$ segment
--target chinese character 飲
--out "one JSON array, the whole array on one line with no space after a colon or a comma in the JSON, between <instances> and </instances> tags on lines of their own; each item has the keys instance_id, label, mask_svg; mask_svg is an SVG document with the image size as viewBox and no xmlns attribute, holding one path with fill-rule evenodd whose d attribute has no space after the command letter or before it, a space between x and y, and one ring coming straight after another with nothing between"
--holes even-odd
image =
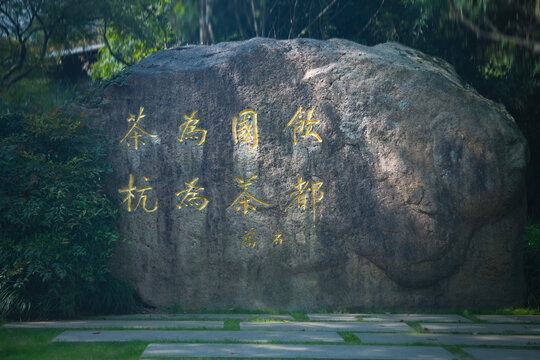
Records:
<instances>
[{"instance_id":1,"label":"chinese character \u98f2","mask_svg":"<svg viewBox=\"0 0 540 360\"><path fill-rule=\"evenodd\" d=\"M317 133L312 130L313 125L317 124L319 121L319 119L311 119L313 108L309 109L307 112L302 109L301 105L297 111L288 123L285 128L289 127L290 125L294 123L293 132L294 130L294 145L296 145L299 139L299 138L304 139L309 136L314 137L316 142L322 142L321 137Z\"/></svg>"}]
</instances>

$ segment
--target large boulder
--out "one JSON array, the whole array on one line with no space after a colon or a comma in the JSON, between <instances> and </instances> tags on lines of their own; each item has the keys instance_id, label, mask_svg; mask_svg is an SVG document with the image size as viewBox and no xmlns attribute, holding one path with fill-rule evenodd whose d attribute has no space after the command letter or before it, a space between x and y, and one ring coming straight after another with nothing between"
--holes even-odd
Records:
<instances>
[{"instance_id":1,"label":"large boulder","mask_svg":"<svg viewBox=\"0 0 540 360\"><path fill-rule=\"evenodd\" d=\"M184 308L377 309L490 308L523 304L524 298L521 245L526 211L524 184L527 144L505 108L484 98L464 83L446 62L393 42L370 47L343 40L320 41L305 39L286 41L256 38L248 41L223 43L212 46L187 46L155 52L105 88L101 110L114 143L110 158L114 170L109 189L119 202L119 227L125 240L114 257L113 271L132 285L146 303L157 306L177 305Z\"/></svg>"}]
</instances>

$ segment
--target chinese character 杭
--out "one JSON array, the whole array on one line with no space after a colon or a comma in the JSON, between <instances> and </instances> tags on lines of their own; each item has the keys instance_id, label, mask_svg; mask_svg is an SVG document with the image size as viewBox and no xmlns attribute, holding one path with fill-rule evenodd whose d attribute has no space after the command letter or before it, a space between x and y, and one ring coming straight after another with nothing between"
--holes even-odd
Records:
<instances>
[{"instance_id":1,"label":"chinese character \u676d","mask_svg":"<svg viewBox=\"0 0 540 360\"><path fill-rule=\"evenodd\" d=\"M274 238L271 244L272 244L273 248L274 247L278 245L281 245L283 240L282 237L282 233L276 233L275 235L274 233Z\"/></svg>"},{"instance_id":2,"label":"chinese character \u676d","mask_svg":"<svg viewBox=\"0 0 540 360\"><path fill-rule=\"evenodd\" d=\"M285 128L289 127L292 124L294 124L293 130L294 132L294 145L296 145L299 139L299 138L304 139L309 136L314 137L316 142L322 142L321 137L317 133L312 130L313 125L317 124L319 121L319 119L311 119L313 108L309 109L307 112L302 109L301 105L297 111L288 123Z\"/></svg>"},{"instance_id":3,"label":"chinese character \u676d","mask_svg":"<svg viewBox=\"0 0 540 360\"><path fill-rule=\"evenodd\" d=\"M207 130L198 128L196 127L199 122L199 119L194 117L198 110L194 110L191 115L184 115L185 121L179 126L179 130L181 133L180 137L176 137L178 141L183 142L184 139L188 139L198 141L196 145L201 145L205 142Z\"/></svg>"},{"instance_id":4,"label":"chinese character \u676d","mask_svg":"<svg viewBox=\"0 0 540 360\"><path fill-rule=\"evenodd\" d=\"M245 109L239 113L239 117L234 116L232 124L232 128L233 138L235 144L240 143L249 143L252 148L256 148L258 143L257 115L255 111L251 109Z\"/></svg>"},{"instance_id":5,"label":"chinese character \u676d","mask_svg":"<svg viewBox=\"0 0 540 360\"><path fill-rule=\"evenodd\" d=\"M150 137L157 137L157 134L152 134L146 131L139 126L139 121L147 115L142 114L144 109L141 105L139 113L136 117L132 113L127 119L128 122L134 122L134 123L124 137L120 140L120 144L131 134L130 138L133 138L133 146L137 151L139 142L145 146L145 142L138 138L144 134ZM128 147L132 145L132 143L126 141L126 144Z\"/></svg>"},{"instance_id":6,"label":"chinese character \u676d","mask_svg":"<svg viewBox=\"0 0 540 360\"><path fill-rule=\"evenodd\" d=\"M315 217L316 211L315 206L318 201L322 200L324 193L320 189L323 183L322 181L315 182L303 181L302 177L298 175L297 181L294 185L295 189L285 195L294 195L294 197L290 203L285 207L284 212L286 212L291 205L296 201L297 208L305 210L306 206L308 193L311 192L312 207L313 217L313 226L315 226Z\"/></svg>"},{"instance_id":7,"label":"chinese character \u676d","mask_svg":"<svg viewBox=\"0 0 540 360\"><path fill-rule=\"evenodd\" d=\"M190 181L184 184L188 187L183 190L176 193L176 196L181 196L179 195L184 194L182 200L177 204L177 208L181 209L184 206L190 206L194 207L199 210L203 210L207 205L209 201L206 197L198 195L197 193L204 190L204 188L200 186L195 185L199 178L195 178Z\"/></svg>"},{"instance_id":8,"label":"chinese character \u676d","mask_svg":"<svg viewBox=\"0 0 540 360\"><path fill-rule=\"evenodd\" d=\"M157 210L158 206L158 200L156 199L154 207L151 210L146 207L147 196L145 192L152 189L152 186L148 185L141 188L137 188L134 184L134 178L133 174L129 174L129 181L127 186L119 189L118 192L121 193L127 193L121 204L127 203L127 211L130 212L137 209L142 203L142 208L147 212L153 212ZM139 192L139 198L137 204L133 210L132 207L132 200L135 196L134 192ZM147 176L143 176L143 178L146 182L149 180Z\"/></svg>"},{"instance_id":9,"label":"chinese character \u676d","mask_svg":"<svg viewBox=\"0 0 540 360\"><path fill-rule=\"evenodd\" d=\"M236 178L240 188L242 188L242 192L238 196L227 208L228 209L232 207L236 204L236 211L240 211L242 209L244 215L250 210L257 210L253 202L268 206L271 205L257 198L253 195L247 191L247 187L252 184L252 180L258 177L256 174L252 174L246 181L239 177Z\"/></svg>"},{"instance_id":10,"label":"chinese character \u676d","mask_svg":"<svg viewBox=\"0 0 540 360\"><path fill-rule=\"evenodd\" d=\"M245 230L243 235L242 238L241 246L244 247L255 247L257 241L252 239L252 237L255 232L253 227L248 230Z\"/></svg>"}]
</instances>

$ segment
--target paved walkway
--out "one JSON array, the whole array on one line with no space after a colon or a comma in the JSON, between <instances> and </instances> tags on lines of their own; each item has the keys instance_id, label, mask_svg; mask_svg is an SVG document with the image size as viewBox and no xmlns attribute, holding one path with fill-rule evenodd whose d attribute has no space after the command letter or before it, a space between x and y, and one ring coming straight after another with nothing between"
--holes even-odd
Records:
<instances>
[{"instance_id":1,"label":"paved walkway","mask_svg":"<svg viewBox=\"0 0 540 360\"><path fill-rule=\"evenodd\" d=\"M135 314L91 320L7 323L3 328L55 328L66 329L52 342L117 342L142 341L148 344L140 358L174 357L179 358L260 358L285 359L292 358L315 359L382 359L387 360L430 359L487 360L540 359L540 316L517 316L485 315L467 318L458 315L420 314L308 314L309 321L294 321L290 314L270 315L250 314Z\"/></svg>"}]
</instances>

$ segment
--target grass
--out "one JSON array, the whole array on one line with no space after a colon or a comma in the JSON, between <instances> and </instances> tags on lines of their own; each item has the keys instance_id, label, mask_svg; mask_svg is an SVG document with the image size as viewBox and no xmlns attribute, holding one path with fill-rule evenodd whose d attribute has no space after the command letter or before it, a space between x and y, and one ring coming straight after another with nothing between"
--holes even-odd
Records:
<instances>
[{"instance_id":1,"label":"grass","mask_svg":"<svg viewBox=\"0 0 540 360\"><path fill-rule=\"evenodd\" d=\"M149 343L145 341L136 341L121 343L51 343L52 340L66 329L8 329L0 328L0 360L18 360L41 359L47 360L72 359L92 360L97 359L140 359L140 356ZM391 344L365 344L351 331L342 331L337 333L344 339L344 343L337 343L331 344L322 342L306 343L286 343L289 344L329 345L340 346L346 345L381 346L396 346ZM455 360L471 360L472 358L459 346L442 346L446 350L450 352ZM232 344L248 343L253 344L265 344L261 342L217 341L213 342L195 341L152 341L152 343L199 343ZM233 331L240 331L240 322L248 319L224 319L224 330ZM514 315L527 315L533 312L525 312L520 309L503 309L505 310L490 313ZM411 322L404 322L411 327L412 333L430 333L417 322ZM290 315L297 321L309 321L306 312L291 312ZM466 311L454 312L471 320L475 323L482 323L476 317ZM481 346L490 348L527 349L535 349L540 352L540 346L533 347ZM435 344L416 343L402 346L440 346ZM241 314L254 312L236 311L219 313ZM249 321L267 321L269 320L255 317ZM276 341L271 341L266 344L284 344ZM186 360L195 358L176 358ZM206 312L210 315L218 312ZM0 319L0 325L6 322ZM102 328L98 330L106 330Z\"/></svg>"},{"instance_id":2,"label":"grass","mask_svg":"<svg viewBox=\"0 0 540 360\"><path fill-rule=\"evenodd\" d=\"M130 359L139 359L140 355L147 346L147 342L111 343L92 343L86 344L64 343L51 343L52 339L64 331L63 330L27 329L0 329L0 359L7 360L23 360L34 359L47 360L70 359L90 360L103 359L125 360Z\"/></svg>"}]
</instances>

